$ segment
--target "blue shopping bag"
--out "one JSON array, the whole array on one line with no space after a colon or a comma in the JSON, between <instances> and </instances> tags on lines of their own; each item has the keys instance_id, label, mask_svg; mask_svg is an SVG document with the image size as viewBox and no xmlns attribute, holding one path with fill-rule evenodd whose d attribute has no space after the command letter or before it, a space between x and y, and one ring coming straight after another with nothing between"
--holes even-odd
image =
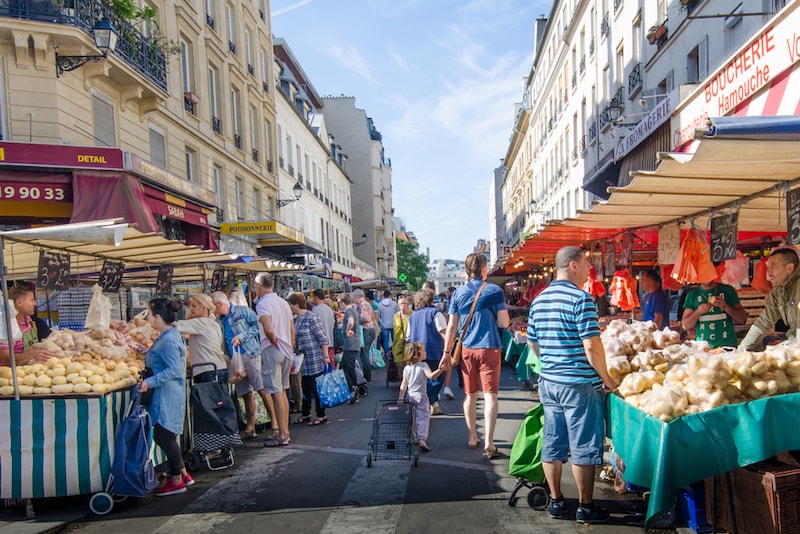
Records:
<instances>
[{"instance_id":1,"label":"blue shopping bag","mask_svg":"<svg viewBox=\"0 0 800 534\"><path fill-rule=\"evenodd\" d=\"M140 404L141 395L137 393L133 399L131 408L127 416L121 421L116 437L114 462L112 466L113 486L113 494L123 496L145 497L158 485L151 456L151 439L152 425L150 416L146 409Z\"/></svg>"},{"instance_id":2,"label":"blue shopping bag","mask_svg":"<svg viewBox=\"0 0 800 534\"><path fill-rule=\"evenodd\" d=\"M344 372L340 369L334 370L326 365L324 374L316 378L316 382L317 390L321 405L325 408L329 408L343 404L349 401L350 397L350 390Z\"/></svg>"}]
</instances>

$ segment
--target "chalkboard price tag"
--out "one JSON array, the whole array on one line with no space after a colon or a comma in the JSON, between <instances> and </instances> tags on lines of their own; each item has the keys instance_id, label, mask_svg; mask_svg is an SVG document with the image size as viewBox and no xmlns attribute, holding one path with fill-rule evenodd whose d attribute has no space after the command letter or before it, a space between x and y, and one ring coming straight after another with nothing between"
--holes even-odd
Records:
<instances>
[{"instance_id":1,"label":"chalkboard price tag","mask_svg":"<svg viewBox=\"0 0 800 534\"><path fill-rule=\"evenodd\" d=\"M39 255L38 276L37 284L40 289L53 290L67 289L70 271L70 258L69 254L62 254L52 251L42 250Z\"/></svg>"},{"instance_id":2,"label":"chalkboard price tag","mask_svg":"<svg viewBox=\"0 0 800 534\"><path fill-rule=\"evenodd\" d=\"M786 205L787 209L788 240L791 245L795 245L800 244L800 189L796 189L788 192Z\"/></svg>"},{"instance_id":3,"label":"chalkboard price tag","mask_svg":"<svg viewBox=\"0 0 800 534\"><path fill-rule=\"evenodd\" d=\"M172 292L173 266L162 265L159 269L157 278L156 293L157 294L163 297L170 296Z\"/></svg>"},{"instance_id":4,"label":"chalkboard price tag","mask_svg":"<svg viewBox=\"0 0 800 534\"><path fill-rule=\"evenodd\" d=\"M221 291L225 290L225 270L219 267L214 270L212 277L211 284L211 291Z\"/></svg>"},{"instance_id":5,"label":"chalkboard price tag","mask_svg":"<svg viewBox=\"0 0 800 534\"><path fill-rule=\"evenodd\" d=\"M121 286L122 279L124 274L124 263L108 260L104 260L103 266L98 280L98 284L104 291L113 292L118 292Z\"/></svg>"},{"instance_id":6,"label":"chalkboard price tag","mask_svg":"<svg viewBox=\"0 0 800 534\"><path fill-rule=\"evenodd\" d=\"M711 223L711 232L710 241L712 262L718 262L735 259L738 233L738 213L726 214L712 218Z\"/></svg>"}]
</instances>

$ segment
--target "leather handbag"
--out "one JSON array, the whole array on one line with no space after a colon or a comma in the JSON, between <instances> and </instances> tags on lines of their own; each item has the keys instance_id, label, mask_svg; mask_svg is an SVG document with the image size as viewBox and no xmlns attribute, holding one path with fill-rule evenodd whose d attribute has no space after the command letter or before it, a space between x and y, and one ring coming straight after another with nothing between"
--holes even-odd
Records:
<instances>
[{"instance_id":1,"label":"leather handbag","mask_svg":"<svg viewBox=\"0 0 800 534\"><path fill-rule=\"evenodd\" d=\"M451 357L451 365L455 366L460 364L462 348L462 340L468 329L472 318L480 295L482 291L487 284L485 280L478 290L475 296L467 318L463 328L459 335L456 339L453 347L450 353Z\"/></svg>"}]
</instances>

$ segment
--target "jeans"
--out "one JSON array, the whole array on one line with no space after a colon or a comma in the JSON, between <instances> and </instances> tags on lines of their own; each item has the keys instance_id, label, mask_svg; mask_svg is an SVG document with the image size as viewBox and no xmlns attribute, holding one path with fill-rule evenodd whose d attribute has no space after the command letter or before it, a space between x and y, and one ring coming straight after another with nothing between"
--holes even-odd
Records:
<instances>
[{"instance_id":1,"label":"jeans","mask_svg":"<svg viewBox=\"0 0 800 534\"><path fill-rule=\"evenodd\" d=\"M362 371L367 382L371 382L371 367L369 359L369 350L376 336L374 328L364 328L364 346L360 350L360 357L362 365Z\"/></svg>"},{"instance_id":2,"label":"jeans","mask_svg":"<svg viewBox=\"0 0 800 534\"><path fill-rule=\"evenodd\" d=\"M359 351L344 351L342 357L340 365L347 379L348 385L351 389L357 385L357 382L355 368L355 359L359 357Z\"/></svg>"},{"instance_id":3,"label":"jeans","mask_svg":"<svg viewBox=\"0 0 800 534\"><path fill-rule=\"evenodd\" d=\"M321 405L316 385L316 378L322 376L322 372L315 375L302 375L301 379L302 383L302 389L305 400L303 404L302 413L304 417L310 416L311 410L311 400L313 397L315 407L316 417L320 418L325 417L325 410Z\"/></svg>"},{"instance_id":4,"label":"jeans","mask_svg":"<svg viewBox=\"0 0 800 534\"><path fill-rule=\"evenodd\" d=\"M382 328L382 334L383 348L385 356L387 361L393 358L392 351L392 347L394 339L394 332L393 328Z\"/></svg>"},{"instance_id":5,"label":"jeans","mask_svg":"<svg viewBox=\"0 0 800 534\"><path fill-rule=\"evenodd\" d=\"M446 373L442 373L436 379L427 379L427 394L431 405L439 401L439 395L443 387ZM432 371L436 370L440 364L440 360L426 360L426 362Z\"/></svg>"}]
</instances>

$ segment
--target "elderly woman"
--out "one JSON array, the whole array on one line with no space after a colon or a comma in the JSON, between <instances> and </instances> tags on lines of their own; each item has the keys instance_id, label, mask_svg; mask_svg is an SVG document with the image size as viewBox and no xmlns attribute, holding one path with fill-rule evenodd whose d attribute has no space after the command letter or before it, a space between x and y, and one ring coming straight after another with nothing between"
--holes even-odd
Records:
<instances>
[{"instance_id":1,"label":"elderly woman","mask_svg":"<svg viewBox=\"0 0 800 534\"><path fill-rule=\"evenodd\" d=\"M175 326L181 334L188 338L188 342L190 363L194 366L201 364L214 364L216 371L209 365L203 365L192 368L193 381L197 383L218 380L226 384L228 380L227 358L224 354L222 346L223 341L221 328L213 313L214 305L210 296L203 294L199 294L191 297L189 301L189 315L188 319L175 322Z\"/></svg>"},{"instance_id":2,"label":"elderly woman","mask_svg":"<svg viewBox=\"0 0 800 534\"><path fill-rule=\"evenodd\" d=\"M174 326L176 315L182 307L181 301L157 298L150 301L148 319L152 327L161 333L145 355L145 364L154 374L141 382L138 389L139 394L153 389L153 396L148 408L153 425L154 441L163 449L167 456L170 475L162 486L154 491L154 496L167 496L186 492L186 486L194 483L190 475L186 472L177 438L183 430L185 413L186 395L185 373L186 367L186 350L180 334Z\"/></svg>"},{"instance_id":3,"label":"elderly woman","mask_svg":"<svg viewBox=\"0 0 800 534\"><path fill-rule=\"evenodd\" d=\"M323 374L325 362L328 357L328 342L327 335L320 319L316 314L308 312L306 299L302 293L293 293L287 299L293 314L296 333L297 350L304 355L303 361L300 369L303 395L306 401L302 403L302 415L295 422L296 424L307 423L312 426L323 424L327 422L325 410L320 401L316 387L316 378ZM312 398L315 404L315 418L311 420L311 406Z\"/></svg>"}]
</instances>

